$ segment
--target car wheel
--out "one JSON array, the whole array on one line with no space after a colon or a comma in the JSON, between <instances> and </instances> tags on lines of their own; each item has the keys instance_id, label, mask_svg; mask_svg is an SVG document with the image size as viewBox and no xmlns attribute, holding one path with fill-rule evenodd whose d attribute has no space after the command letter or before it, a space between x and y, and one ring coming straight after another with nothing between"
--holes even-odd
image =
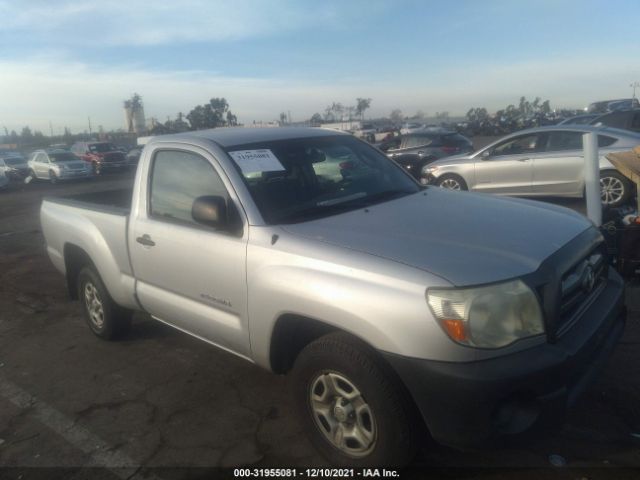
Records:
<instances>
[{"instance_id":1,"label":"car wheel","mask_svg":"<svg viewBox=\"0 0 640 480\"><path fill-rule=\"evenodd\" d=\"M131 324L131 312L119 306L112 300L103 283L100 277L93 267L84 267L80 272L78 276L78 297L81 301L85 318L89 326L95 335L106 340L112 340L121 337L129 331Z\"/></svg>"},{"instance_id":2,"label":"car wheel","mask_svg":"<svg viewBox=\"0 0 640 480\"><path fill-rule=\"evenodd\" d=\"M49 170L49 177L50 183L55 184L58 182L58 178L55 172L51 170L50 172Z\"/></svg>"},{"instance_id":3,"label":"car wheel","mask_svg":"<svg viewBox=\"0 0 640 480\"><path fill-rule=\"evenodd\" d=\"M627 202L631 194L631 189L628 181L624 176L617 172L613 171L605 171L601 173L600 178L601 198L603 205L610 207L617 207Z\"/></svg>"},{"instance_id":4,"label":"car wheel","mask_svg":"<svg viewBox=\"0 0 640 480\"><path fill-rule=\"evenodd\" d=\"M296 359L292 373L294 398L304 425L314 445L332 464L347 466L404 465L412 459L416 452L417 434L415 408L403 386L388 365L380 359L375 351L361 341L342 333L334 333L319 338L305 347Z\"/></svg>"},{"instance_id":5,"label":"car wheel","mask_svg":"<svg viewBox=\"0 0 640 480\"><path fill-rule=\"evenodd\" d=\"M451 190L468 190L468 186L462 177L454 174L445 174L438 178L436 183L439 187Z\"/></svg>"}]
</instances>

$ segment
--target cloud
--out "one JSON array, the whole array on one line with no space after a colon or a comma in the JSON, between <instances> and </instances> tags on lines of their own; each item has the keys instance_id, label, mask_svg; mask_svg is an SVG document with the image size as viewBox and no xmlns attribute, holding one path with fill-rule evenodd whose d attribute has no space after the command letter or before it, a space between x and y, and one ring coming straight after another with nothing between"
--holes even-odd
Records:
<instances>
[{"instance_id":1,"label":"cloud","mask_svg":"<svg viewBox=\"0 0 640 480\"><path fill-rule=\"evenodd\" d=\"M326 24L345 25L361 11L353 6L332 1L314 2L296 2L292 0L183 0L178 2L173 0L132 0L127 2L118 0L54 1L47 0L25 1L0 1L0 31L7 33L24 33L41 40L49 39L57 44L77 45L79 41L88 41L100 46L143 46L190 42L218 42L280 34L284 32L303 29L320 22Z\"/></svg>"}]
</instances>

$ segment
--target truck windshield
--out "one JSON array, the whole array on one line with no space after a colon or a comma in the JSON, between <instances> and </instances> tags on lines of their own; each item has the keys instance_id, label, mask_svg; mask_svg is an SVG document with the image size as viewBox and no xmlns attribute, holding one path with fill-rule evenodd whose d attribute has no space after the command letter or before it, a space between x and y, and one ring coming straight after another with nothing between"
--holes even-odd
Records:
<instances>
[{"instance_id":1,"label":"truck windshield","mask_svg":"<svg viewBox=\"0 0 640 480\"><path fill-rule=\"evenodd\" d=\"M117 149L111 144L109 143L98 143L96 144L90 144L88 148L89 148L90 152L95 153L102 153L114 151Z\"/></svg>"},{"instance_id":2,"label":"truck windshield","mask_svg":"<svg viewBox=\"0 0 640 480\"><path fill-rule=\"evenodd\" d=\"M286 140L234 146L226 151L243 177L253 198L268 224L295 223L353 210L394 198L419 192L420 188L403 170L372 147L350 136L337 136Z\"/></svg>"}]
</instances>

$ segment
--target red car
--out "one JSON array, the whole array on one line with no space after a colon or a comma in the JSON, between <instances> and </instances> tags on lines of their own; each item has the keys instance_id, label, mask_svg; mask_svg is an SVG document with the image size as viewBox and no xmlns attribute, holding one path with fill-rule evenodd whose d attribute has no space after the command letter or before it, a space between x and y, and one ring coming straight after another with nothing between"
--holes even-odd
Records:
<instances>
[{"instance_id":1,"label":"red car","mask_svg":"<svg viewBox=\"0 0 640 480\"><path fill-rule=\"evenodd\" d=\"M92 164L94 173L98 174L107 170L113 170L124 169L129 167L123 152L119 150L112 144L108 142L76 142L71 148L72 152L83 160Z\"/></svg>"}]
</instances>

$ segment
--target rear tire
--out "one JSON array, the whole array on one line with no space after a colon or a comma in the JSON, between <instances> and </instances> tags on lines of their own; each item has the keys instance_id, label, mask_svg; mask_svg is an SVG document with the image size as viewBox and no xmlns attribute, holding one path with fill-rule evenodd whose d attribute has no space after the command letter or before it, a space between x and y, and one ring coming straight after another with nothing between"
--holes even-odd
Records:
<instances>
[{"instance_id":1,"label":"rear tire","mask_svg":"<svg viewBox=\"0 0 640 480\"><path fill-rule=\"evenodd\" d=\"M603 171L600 175L601 198L603 205L612 208L618 207L626 203L630 199L632 187L629 181L617 171Z\"/></svg>"},{"instance_id":2,"label":"rear tire","mask_svg":"<svg viewBox=\"0 0 640 480\"><path fill-rule=\"evenodd\" d=\"M445 174L437 179L436 184L440 187L445 189L462 191L460 190L468 190L468 187L466 183L463 178L458 175L454 174Z\"/></svg>"},{"instance_id":3,"label":"rear tire","mask_svg":"<svg viewBox=\"0 0 640 480\"><path fill-rule=\"evenodd\" d=\"M418 436L416 410L403 385L391 369L372 348L355 338L343 333L332 333L315 340L304 348L296 359L292 373L294 399L304 426L317 450L333 464L343 466L401 466L407 464L415 455Z\"/></svg>"},{"instance_id":4,"label":"rear tire","mask_svg":"<svg viewBox=\"0 0 640 480\"><path fill-rule=\"evenodd\" d=\"M78 277L78 297L81 302L85 319L95 335L105 340L113 340L122 337L129 331L131 324L131 312L117 305L111 298L100 277L93 267L87 266L80 271Z\"/></svg>"}]
</instances>

